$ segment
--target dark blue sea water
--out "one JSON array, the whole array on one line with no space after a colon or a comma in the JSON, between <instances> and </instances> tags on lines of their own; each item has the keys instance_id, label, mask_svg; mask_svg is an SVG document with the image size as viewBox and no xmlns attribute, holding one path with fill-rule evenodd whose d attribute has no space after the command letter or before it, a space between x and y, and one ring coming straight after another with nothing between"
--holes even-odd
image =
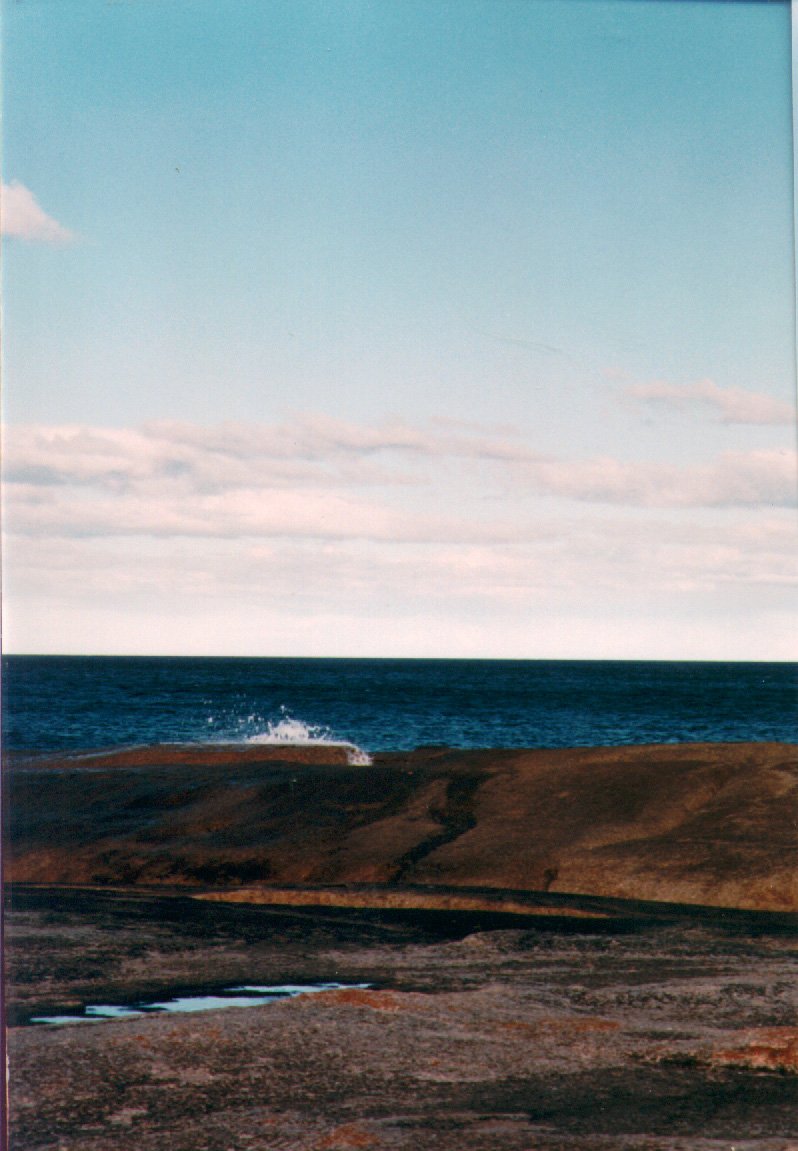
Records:
<instances>
[{"instance_id":1,"label":"dark blue sea water","mask_svg":"<svg viewBox=\"0 0 798 1151\"><path fill-rule=\"evenodd\" d=\"M71 657L6 656L3 662L3 738L6 749L67 750L172 742L333 739L352 743L368 751L410 749L427 743L461 747L548 747L696 741L798 741L797 664L594 661L538 661Z\"/></svg>"}]
</instances>

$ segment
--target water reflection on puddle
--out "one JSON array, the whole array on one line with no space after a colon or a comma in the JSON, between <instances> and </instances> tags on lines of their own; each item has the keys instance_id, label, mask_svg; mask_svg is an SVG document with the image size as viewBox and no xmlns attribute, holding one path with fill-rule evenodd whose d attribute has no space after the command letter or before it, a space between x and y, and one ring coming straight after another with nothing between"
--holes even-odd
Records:
<instances>
[{"instance_id":1,"label":"water reflection on puddle","mask_svg":"<svg viewBox=\"0 0 798 1151\"><path fill-rule=\"evenodd\" d=\"M166 1001L157 1001L130 1006L116 1005L87 1005L81 1013L31 1017L30 1023L58 1025L86 1022L98 1022L116 1019L135 1017L156 1013L180 1013L266 1005L283 999L330 990L349 989L367 989L371 984L344 984L331 982L305 985L292 984L270 985L244 985L227 988L214 995L176 997Z\"/></svg>"}]
</instances>

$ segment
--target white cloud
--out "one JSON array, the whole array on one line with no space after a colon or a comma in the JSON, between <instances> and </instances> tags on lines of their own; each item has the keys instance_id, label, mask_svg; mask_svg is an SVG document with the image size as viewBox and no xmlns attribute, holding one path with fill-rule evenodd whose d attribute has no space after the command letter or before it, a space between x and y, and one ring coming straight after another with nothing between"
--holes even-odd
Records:
<instances>
[{"instance_id":1,"label":"white cloud","mask_svg":"<svg viewBox=\"0 0 798 1151\"><path fill-rule=\"evenodd\" d=\"M788 656L787 627L798 534L788 503L795 489L795 461L787 451L741 451L686 465L614 458L541 457L522 437L493 428L395 423L360 425L305 414L279 425L152 423L134 429L90 426L8 427L5 431L4 579L11 648L22 650L137 650L293 653L608 655Z\"/></svg>"},{"instance_id":2,"label":"white cloud","mask_svg":"<svg viewBox=\"0 0 798 1151\"><path fill-rule=\"evenodd\" d=\"M681 507L792 506L796 501L796 462L794 454L783 450L756 451L724 453L710 463L683 466L603 458L576 460L551 459L528 466L525 471L540 492L581 501L644 507Z\"/></svg>"},{"instance_id":3,"label":"white cloud","mask_svg":"<svg viewBox=\"0 0 798 1151\"><path fill-rule=\"evenodd\" d=\"M739 511L717 520L685 522L672 513L552 519L541 525L538 536L496 543L406 542L399 548L384 540L282 538L273 540L130 537L17 538L7 558L6 588L12 646L17 650L145 650L283 654L408 654L628 656L765 658L791 655L787 618L794 591L795 525L788 514Z\"/></svg>"},{"instance_id":4,"label":"white cloud","mask_svg":"<svg viewBox=\"0 0 798 1151\"><path fill-rule=\"evenodd\" d=\"M210 539L365 539L395 544L442 540L495 542L515 538L519 527L508 519L503 522L471 522L468 518L413 512L390 506L386 501L313 488L244 488L213 495L187 491L178 485L165 490L162 485L146 483L117 493L65 487L44 489L41 485L18 485L8 498L6 526L11 534L28 535L121 537L139 535L162 538L187 537Z\"/></svg>"},{"instance_id":5,"label":"white cloud","mask_svg":"<svg viewBox=\"0 0 798 1151\"><path fill-rule=\"evenodd\" d=\"M30 241L36 241L53 245L64 245L74 241L75 235L43 210L30 190L18 181L13 181L9 184L3 183L0 187L0 223L3 235Z\"/></svg>"},{"instance_id":6,"label":"white cloud","mask_svg":"<svg viewBox=\"0 0 798 1151\"><path fill-rule=\"evenodd\" d=\"M770 425L793 425L796 420L796 406L766 394L751 391L738 387L722 387L710 379L704 379L688 385L678 385L662 381L633 385L626 388L623 394L633 400L665 406L681 410L689 410L697 406L711 409L722 423L731 424Z\"/></svg>"},{"instance_id":7,"label":"white cloud","mask_svg":"<svg viewBox=\"0 0 798 1151\"><path fill-rule=\"evenodd\" d=\"M223 491L246 486L333 483L341 485L400 484L418 477L424 462L446 458L509 461L530 461L539 458L515 438L486 435L440 434L395 421L376 426L360 425L306 413L283 425L257 425L229 422L208 427L184 422L153 421L135 429L76 426L32 426L15 428L9 435L6 463L8 479L44 484L91 484L116 490L148 477L174 483L179 479L200 491Z\"/></svg>"},{"instance_id":8,"label":"white cloud","mask_svg":"<svg viewBox=\"0 0 798 1151\"><path fill-rule=\"evenodd\" d=\"M200 602L233 597L244 606L258 603L267 588L272 604L318 611L353 604L366 612L395 604L488 604L529 606L613 595L634 596L700 591L710 593L724 587L788 588L795 585L794 559L798 530L788 514L771 513L766 520L742 510L722 523L685 523L669 516L552 519L541 524L538 531L513 540L403 541L401 547L389 546L394 540L306 539L300 536L272 539L83 536L60 539L46 534L16 540L10 556L11 591L17 594L48 589L52 596L74 602L98 599L108 602L162 595L175 601L188 597Z\"/></svg>"},{"instance_id":9,"label":"white cloud","mask_svg":"<svg viewBox=\"0 0 798 1151\"><path fill-rule=\"evenodd\" d=\"M516 437L460 433L454 436L405 425L363 426L303 415L282 426L153 424L134 429L70 426L7 428L4 456L7 530L15 534L66 536L131 536L216 538L366 540L389 543L432 542L491 545L538 538L545 529L543 496L574 505L683 509L787 506L796 500L795 456L783 450L726 453L707 463L682 466L607 458L570 459L540 456Z\"/></svg>"}]
</instances>

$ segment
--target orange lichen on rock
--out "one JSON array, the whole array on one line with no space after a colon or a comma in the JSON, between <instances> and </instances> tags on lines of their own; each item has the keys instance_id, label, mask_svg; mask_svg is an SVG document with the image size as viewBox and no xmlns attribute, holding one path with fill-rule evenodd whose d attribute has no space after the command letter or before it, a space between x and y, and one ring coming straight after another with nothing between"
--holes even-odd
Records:
<instances>
[{"instance_id":1,"label":"orange lichen on rock","mask_svg":"<svg viewBox=\"0 0 798 1151\"><path fill-rule=\"evenodd\" d=\"M542 905L531 898L527 900L512 899L502 894L483 893L479 896L463 895L453 891L430 893L409 889L350 885L339 887L323 887L306 885L302 887L282 888L262 884L257 886L246 886L235 890L207 891L193 896L196 900L280 906L324 906L404 910L473 911L523 915L605 919L607 914L596 909L584 910L559 904L551 906Z\"/></svg>"},{"instance_id":2,"label":"orange lichen on rock","mask_svg":"<svg viewBox=\"0 0 798 1151\"><path fill-rule=\"evenodd\" d=\"M596 1016L583 1016L585 1017L561 1018L546 1018L540 1022L541 1028L553 1031L565 1031L580 1034L615 1031L619 1029L620 1024L616 1021Z\"/></svg>"},{"instance_id":3,"label":"orange lichen on rock","mask_svg":"<svg viewBox=\"0 0 798 1151\"><path fill-rule=\"evenodd\" d=\"M739 1033L741 1041L739 1046L714 1050L711 1057L713 1063L738 1065L756 1069L775 1070L798 1073L798 1027L770 1027Z\"/></svg>"},{"instance_id":4,"label":"orange lichen on rock","mask_svg":"<svg viewBox=\"0 0 798 1151\"><path fill-rule=\"evenodd\" d=\"M416 994L351 988L345 988L319 992L311 996L305 996L301 1000L303 1006L332 1005L367 1007L373 1010L395 1012L417 1005L422 997Z\"/></svg>"}]
</instances>

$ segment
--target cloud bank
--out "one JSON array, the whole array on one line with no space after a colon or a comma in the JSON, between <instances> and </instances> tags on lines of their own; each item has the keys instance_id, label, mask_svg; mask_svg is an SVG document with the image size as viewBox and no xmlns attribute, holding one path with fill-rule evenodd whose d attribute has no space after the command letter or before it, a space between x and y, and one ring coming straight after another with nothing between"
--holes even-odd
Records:
<instances>
[{"instance_id":1,"label":"cloud bank","mask_svg":"<svg viewBox=\"0 0 798 1151\"><path fill-rule=\"evenodd\" d=\"M307 413L278 424L152 422L133 429L82 425L10 427L5 430L5 584L10 650L204 651L273 654L627 655L730 657L786 651L798 534L791 505L795 497L795 459L779 450L736 451L685 465L631 459L545 455L506 429L433 422L422 425L396 421L365 425ZM623 637L645 636L645 652ZM741 630L734 622L742 611L750 625ZM711 650L700 636L713 627Z\"/></svg>"},{"instance_id":2,"label":"cloud bank","mask_svg":"<svg viewBox=\"0 0 798 1151\"><path fill-rule=\"evenodd\" d=\"M687 412L696 408L710 409L723 424L774 425L793 425L796 419L796 407L771 396L737 387L721 387L709 378L687 385L678 385L662 381L645 384L633 385L625 389L624 395L633 400Z\"/></svg>"},{"instance_id":3,"label":"cloud bank","mask_svg":"<svg viewBox=\"0 0 798 1151\"><path fill-rule=\"evenodd\" d=\"M8 530L21 534L169 537L363 539L387 541L499 542L535 535L545 499L629 509L715 509L787 507L796 500L796 464L790 451L770 450L727 452L706 463L681 465L603 457L573 459L540 455L516 437L390 423L371 427L315 416L300 416L284 425L153 423L134 429L81 426L40 426L9 429L6 436L5 471Z\"/></svg>"},{"instance_id":4,"label":"cloud bank","mask_svg":"<svg viewBox=\"0 0 798 1151\"><path fill-rule=\"evenodd\" d=\"M52 245L67 245L75 240L75 234L46 213L40 206L32 192L24 185L15 180L9 184L3 183L0 187L0 227L3 235Z\"/></svg>"}]
</instances>

